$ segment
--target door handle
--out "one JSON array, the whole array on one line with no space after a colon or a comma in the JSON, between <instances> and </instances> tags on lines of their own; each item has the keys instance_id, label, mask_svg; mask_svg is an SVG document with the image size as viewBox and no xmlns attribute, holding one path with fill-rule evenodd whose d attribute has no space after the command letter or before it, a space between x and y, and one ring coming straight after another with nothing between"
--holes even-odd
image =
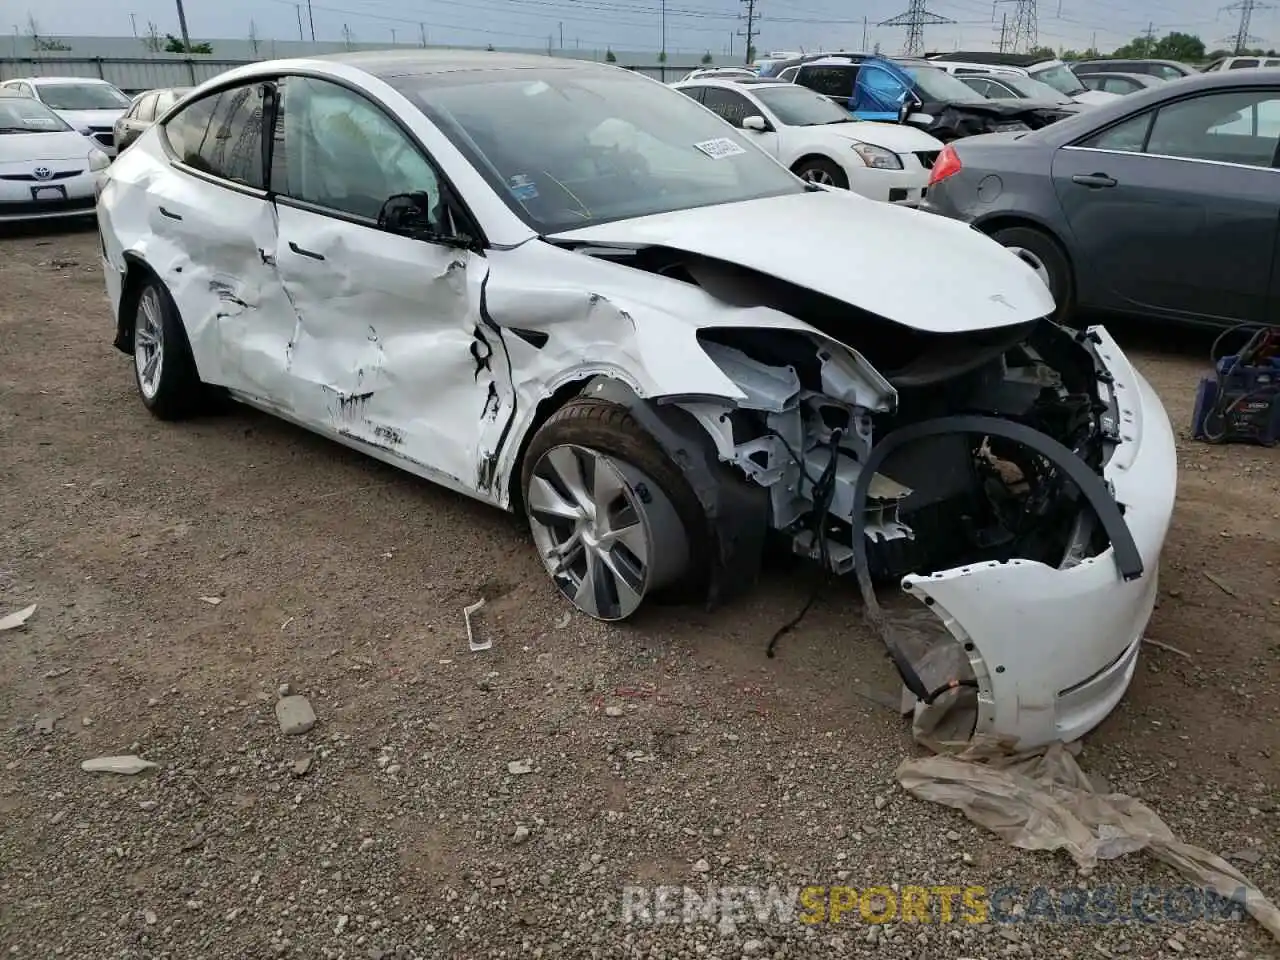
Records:
<instances>
[{"instance_id":1,"label":"door handle","mask_svg":"<svg viewBox=\"0 0 1280 960\"><path fill-rule=\"evenodd\" d=\"M291 251L301 256L320 261L326 260L324 255L306 249L299 246L291 240L288 245Z\"/></svg>"},{"instance_id":2,"label":"door handle","mask_svg":"<svg viewBox=\"0 0 1280 960\"><path fill-rule=\"evenodd\" d=\"M170 219L180 221L183 219L181 215L172 212L161 205L159 208L159 212L164 216Z\"/></svg>"},{"instance_id":3,"label":"door handle","mask_svg":"<svg viewBox=\"0 0 1280 960\"><path fill-rule=\"evenodd\" d=\"M1094 173L1087 175L1076 175L1072 176L1072 182L1081 185L1092 188L1107 188L1116 186L1119 181L1103 173Z\"/></svg>"}]
</instances>

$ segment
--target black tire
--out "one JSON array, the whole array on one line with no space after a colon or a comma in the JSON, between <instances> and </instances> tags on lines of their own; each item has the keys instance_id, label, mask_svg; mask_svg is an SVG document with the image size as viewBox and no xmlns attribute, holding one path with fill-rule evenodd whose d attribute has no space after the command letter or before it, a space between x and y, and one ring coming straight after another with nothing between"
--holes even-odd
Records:
<instances>
[{"instance_id":1,"label":"black tire","mask_svg":"<svg viewBox=\"0 0 1280 960\"><path fill-rule=\"evenodd\" d=\"M1057 306L1051 318L1060 323L1071 323L1075 314L1075 301L1074 278L1070 262L1058 242L1047 234L1035 228L1018 226L1000 229L990 235L995 241L1008 248L1016 248L1026 251L1043 265L1048 277L1048 284Z\"/></svg>"},{"instance_id":2,"label":"black tire","mask_svg":"<svg viewBox=\"0 0 1280 960\"><path fill-rule=\"evenodd\" d=\"M182 320L175 303L164 284L152 275L141 281L137 294L133 298L132 338L135 381L142 402L153 415L162 420L180 420L194 415L202 410L206 396L204 385L200 381ZM141 336L145 337L144 302L153 296L159 308L161 352L157 383L153 391L144 388L143 376L137 360Z\"/></svg>"},{"instance_id":3,"label":"black tire","mask_svg":"<svg viewBox=\"0 0 1280 960\"><path fill-rule=\"evenodd\" d=\"M589 448L632 465L658 484L678 515L683 526L689 549L688 571L678 584L653 594L645 600L680 602L705 594L709 574L710 538L707 519L700 503L679 468L635 419L625 407L599 399L575 399L559 409L542 425L529 444L521 465L521 502L526 503L535 466L544 453L557 446L571 444Z\"/></svg>"},{"instance_id":4,"label":"black tire","mask_svg":"<svg viewBox=\"0 0 1280 960\"><path fill-rule=\"evenodd\" d=\"M828 179L818 179L817 182L843 189L849 189L849 181L843 169L833 161L820 157L812 157L799 162L793 169L794 173L804 179L814 179L813 174L820 174Z\"/></svg>"}]
</instances>

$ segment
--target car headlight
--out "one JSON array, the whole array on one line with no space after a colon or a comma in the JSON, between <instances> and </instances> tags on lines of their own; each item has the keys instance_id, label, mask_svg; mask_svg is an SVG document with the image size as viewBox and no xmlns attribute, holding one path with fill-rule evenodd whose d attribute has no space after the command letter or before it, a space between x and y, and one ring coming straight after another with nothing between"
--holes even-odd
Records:
<instances>
[{"instance_id":1,"label":"car headlight","mask_svg":"<svg viewBox=\"0 0 1280 960\"><path fill-rule=\"evenodd\" d=\"M110 165L111 161L107 154L96 148L92 148L88 156L89 171L94 172L104 170Z\"/></svg>"},{"instance_id":2,"label":"car headlight","mask_svg":"<svg viewBox=\"0 0 1280 960\"><path fill-rule=\"evenodd\" d=\"M866 166L872 168L890 170L899 170L904 168L900 158L894 153L881 147L861 142L854 142L851 147L860 157Z\"/></svg>"}]
</instances>

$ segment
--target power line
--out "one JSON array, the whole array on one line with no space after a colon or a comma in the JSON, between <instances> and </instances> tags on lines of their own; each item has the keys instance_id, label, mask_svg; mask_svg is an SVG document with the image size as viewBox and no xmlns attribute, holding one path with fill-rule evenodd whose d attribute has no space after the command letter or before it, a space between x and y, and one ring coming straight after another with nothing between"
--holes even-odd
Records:
<instances>
[{"instance_id":1,"label":"power line","mask_svg":"<svg viewBox=\"0 0 1280 960\"><path fill-rule=\"evenodd\" d=\"M953 24L954 20L941 16L926 9L926 0L909 0L909 7L905 12L887 20L879 22L877 26L886 27L905 26L907 30L903 53L910 56L918 56L924 53L923 30L924 25Z\"/></svg>"}]
</instances>

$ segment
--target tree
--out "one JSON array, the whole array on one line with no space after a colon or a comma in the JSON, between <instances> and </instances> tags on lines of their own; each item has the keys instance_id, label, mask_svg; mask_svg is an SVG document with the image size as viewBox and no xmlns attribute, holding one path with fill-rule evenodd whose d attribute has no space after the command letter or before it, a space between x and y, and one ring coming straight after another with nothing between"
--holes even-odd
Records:
<instances>
[{"instance_id":1,"label":"tree","mask_svg":"<svg viewBox=\"0 0 1280 960\"><path fill-rule=\"evenodd\" d=\"M153 22L148 21L147 25L147 29L142 39L142 43L145 49L151 53L157 53L161 51L162 45L157 25Z\"/></svg>"},{"instance_id":2,"label":"tree","mask_svg":"<svg viewBox=\"0 0 1280 960\"><path fill-rule=\"evenodd\" d=\"M657 62L660 64L665 64L667 61L667 55L665 50L659 52L657 56Z\"/></svg>"},{"instance_id":3,"label":"tree","mask_svg":"<svg viewBox=\"0 0 1280 960\"><path fill-rule=\"evenodd\" d=\"M1106 59L1096 48L1090 47L1082 51L1066 50L1061 55L1061 59L1065 61L1095 60L1097 59Z\"/></svg>"},{"instance_id":4,"label":"tree","mask_svg":"<svg viewBox=\"0 0 1280 960\"><path fill-rule=\"evenodd\" d=\"M491 43L486 46L486 49L488 52L492 52L496 49L494 47Z\"/></svg>"},{"instance_id":5,"label":"tree","mask_svg":"<svg viewBox=\"0 0 1280 960\"><path fill-rule=\"evenodd\" d=\"M1197 36L1185 33L1174 31L1159 39L1142 36L1136 37L1128 43L1116 49L1111 56L1115 58L1132 59L1170 59L1188 62L1202 61L1206 55L1204 42Z\"/></svg>"},{"instance_id":6,"label":"tree","mask_svg":"<svg viewBox=\"0 0 1280 960\"><path fill-rule=\"evenodd\" d=\"M1029 51L1029 55L1042 59L1056 59L1057 53L1050 47L1041 46L1033 48Z\"/></svg>"},{"instance_id":7,"label":"tree","mask_svg":"<svg viewBox=\"0 0 1280 960\"><path fill-rule=\"evenodd\" d=\"M41 36L38 22L29 13L28 20L28 33L31 39L33 50L40 52L52 51L57 52L66 52L72 50L69 46L55 39L46 38Z\"/></svg>"},{"instance_id":8,"label":"tree","mask_svg":"<svg viewBox=\"0 0 1280 960\"><path fill-rule=\"evenodd\" d=\"M713 57L711 53L707 50L701 58L701 63L704 65L710 65L713 61Z\"/></svg>"},{"instance_id":9,"label":"tree","mask_svg":"<svg viewBox=\"0 0 1280 960\"><path fill-rule=\"evenodd\" d=\"M203 42L186 44L180 39L169 33L165 33L166 42L164 46L164 51L170 53L203 54L213 54L212 45L208 42Z\"/></svg>"},{"instance_id":10,"label":"tree","mask_svg":"<svg viewBox=\"0 0 1280 960\"><path fill-rule=\"evenodd\" d=\"M616 63L617 57L611 49L607 47L605 57L605 62L610 63Z\"/></svg>"}]
</instances>

